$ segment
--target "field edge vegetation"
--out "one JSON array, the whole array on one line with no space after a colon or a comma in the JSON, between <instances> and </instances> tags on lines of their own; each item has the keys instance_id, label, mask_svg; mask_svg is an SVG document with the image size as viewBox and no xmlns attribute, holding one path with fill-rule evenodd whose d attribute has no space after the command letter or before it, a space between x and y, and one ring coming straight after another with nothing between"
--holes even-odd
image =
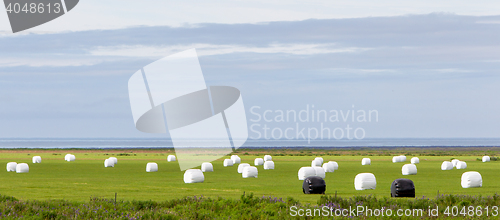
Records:
<instances>
[{"instance_id":1,"label":"field edge vegetation","mask_svg":"<svg viewBox=\"0 0 500 220\"><path fill-rule=\"evenodd\" d=\"M326 207L331 211L347 209L362 206L366 209L392 209L394 216L367 216L362 213L354 217L362 219L412 219L417 218L426 219L430 218L437 219L448 218L446 211L443 207L457 206L459 210L463 207L492 207L500 205L500 196L496 194L489 196L451 195L438 195L434 198L377 198L371 195L363 196L357 196L346 198L334 196L322 196L316 204L302 204L291 197L285 199L273 197L257 197L251 194L244 194L238 199L200 197L194 196L157 202L153 201L141 201L135 200L127 201L92 197L88 202L74 202L63 200L49 200L45 201L33 200L22 201L10 196L0 195L0 218L5 219L331 219L333 216L321 216L313 210L322 210ZM423 210L420 216L395 216L397 209ZM429 209L440 207L438 217L429 217ZM482 216L475 215L474 219L488 219L492 217L493 211L487 217L484 211ZM300 213L290 211L292 206L297 210L312 210L311 212L304 211ZM340 217L335 216L335 219L349 219L354 216ZM463 216L459 213L457 217L471 218L471 216Z\"/></svg>"}]
</instances>

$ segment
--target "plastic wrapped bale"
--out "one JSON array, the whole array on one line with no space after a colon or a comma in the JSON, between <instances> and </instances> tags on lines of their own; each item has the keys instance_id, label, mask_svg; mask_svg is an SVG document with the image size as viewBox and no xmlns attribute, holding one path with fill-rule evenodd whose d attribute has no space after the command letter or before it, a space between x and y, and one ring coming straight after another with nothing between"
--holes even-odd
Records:
<instances>
[{"instance_id":1,"label":"plastic wrapped bale","mask_svg":"<svg viewBox=\"0 0 500 220\"><path fill-rule=\"evenodd\" d=\"M333 172L335 171L334 166L332 163L324 163L323 166L322 166L325 172Z\"/></svg>"},{"instance_id":2,"label":"plastic wrapped bale","mask_svg":"<svg viewBox=\"0 0 500 220\"><path fill-rule=\"evenodd\" d=\"M412 158L411 159L411 163L414 164L419 164L419 158L418 157L414 157Z\"/></svg>"},{"instance_id":3,"label":"plastic wrapped bale","mask_svg":"<svg viewBox=\"0 0 500 220\"><path fill-rule=\"evenodd\" d=\"M158 164L153 162L149 162L148 164L147 162L146 171L147 172L157 172L158 170Z\"/></svg>"},{"instance_id":4,"label":"plastic wrapped bale","mask_svg":"<svg viewBox=\"0 0 500 220\"><path fill-rule=\"evenodd\" d=\"M8 164L7 162L6 168L7 172L15 172L16 170L17 163L15 162L9 162Z\"/></svg>"},{"instance_id":5,"label":"plastic wrapped bale","mask_svg":"<svg viewBox=\"0 0 500 220\"><path fill-rule=\"evenodd\" d=\"M320 178L325 178L326 176L325 170L321 167L313 167L315 170L315 176L322 177Z\"/></svg>"},{"instance_id":6,"label":"plastic wrapped bale","mask_svg":"<svg viewBox=\"0 0 500 220\"><path fill-rule=\"evenodd\" d=\"M34 156L32 159L32 163L41 163L42 159L40 156Z\"/></svg>"},{"instance_id":7,"label":"plastic wrapped bale","mask_svg":"<svg viewBox=\"0 0 500 220\"><path fill-rule=\"evenodd\" d=\"M114 161L110 159L105 159L104 163L104 167L114 167Z\"/></svg>"},{"instance_id":8,"label":"plastic wrapped bale","mask_svg":"<svg viewBox=\"0 0 500 220\"><path fill-rule=\"evenodd\" d=\"M334 168L334 170L338 170L338 163L334 161L329 161L328 163L332 164Z\"/></svg>"},{"instance_id":9,"label":"plastic wrapped bale","mask_svg":"<svg viewBox=\"0 0 500 220\"><path fill-rule=\"evenodd\" d=\"M323 178L315 176L311 176L306 178L303 183L303 193L306 194L325 194L326 188L326 184Z\"/></svg>"},{"instance_id":10,"label":"plastic wrapped bale","mask_svg":"<svg viewBox=\"0 0 500 220\"><path fill-rule=\"evenodd\" d=\"M265 160L263 161L272 161L272 157L269 155L265 155L263 159Z\"/></svg>"},{"instance_id":11,"label":"plastic wrapped bale","mask_svg":"<svg viewBox=\"0 0 500 220\"><path fill-rule=\"evenodd\" d=\"M18 165L17 163L16 169L16 173L28 173L29 171L29 167L27 163L19 163Z\"/></svg>"},{"instance_id":12,"label":"plastic wrapped bale","mask_svg":"<svg viewBox=\"0 0 500 220\"><path fill-rule=\"evenodd\" d=\"M399 156L395 156L392 158L392 162L395 163L401 162L399 160Z\"/></svg>"},{"instance_id":13,"label":"plastic wrapped bale","mask_svg":"<svg viewBox=\"0 0 500 220\"><path fill-rule=\"evenodd\" d=\"M394 156L392 160L394 164L395 163L404 162L406 161L406 156L402 155L398 155L400 156Z\"/></svg>"},{"instance_id":14,"label":"plastic wrapped bale","mask_svg":"<svg viewBox=\"0 0 500 220\"><path fill-rule=\"evenodd\" d=\"M402 171L402 175L416 175L417 173L417 169L416 165L412 164L405 164L404 166L403 164Z\"/></svg>"},{"instance_id":15,"label":"plastic wrapped bale","mask_svg":"<svg viewBox=\"0 0 500 220\"><path fill-rule=\"evenodd\" d=\"M444 161L441 166L441 169L444 170L451 170L453 169L453 165L452 163L448 161Z\"/></svg>"},{"instance_id":16,"label":"plastic wrapped bale","mask_svg":"<svg viewBox=\"0 0 500 220\"><path fill-rule=\"evenodd\" d=\"M467 167L467 166L466 162L463 161L459 161L456 166L457 169L466 169Z\"/></svg>"},{"instance_id":17,"label":"plastic wrapped bale","mask_svg":"<svg viewBox=\"0 0 500 220\"><path fill-rule=\"evenodd\" d=\"M313 167L317 167L315 166L321 167L322 163L321 160L315 159L313 161L312 159L311 166Z\"/></svg>"},{"instance_id":18,"label":"plastic wrapped bale","mask_svg":"<svg viewBox=\"0 0 500 220\"><path fill-rule=\"evenodd\" d=\"M74 161L75 161L76 157L74 155L70 154L66 154L65 156L65 160L69 162Z\"/></svg>"},{"instance_id":19,"label":"plastic wrapped bale","mask_svg":"<svg viewBox=\"0 0 500 220\"><path fill-rule=\"evenodd\" d=\"M455 166L456 168L457 163L461 160L455 159L454 158L451 162L454 168Z\"/></svg>"},{"instance_id":20,"label":"plastic wrapped bale","mask_svg":"<svg viewBox=\"0 0 500 220\"><path fill-rule=\"evenodd\" d=\"M254 161L254 165L256 166L260 166L264 164L264 160L261 158L256 158Z\"/></svg>"},{"instance_id":21,"label":"plastic wrapped bale","mask_svg":"<svg viewBox=\"0 0 500 220\"><path fill-rule=\"evenodd\" d=\"M322 157L316 157L315 160L320 160L320 165L319 165L320 167L322 163L323 164L324 161Z\"/></svg>"},{"instance_id":22,"label":"plastic wrapped bale","mask_svg":"<svg viewBox=\"0 0 500 220\"><path fill-rule=\"evenodd\" d=\"M298 179L301 180L305 180L305 178L316 175L316 172L314 168L312 167L301 167L298 172Z\"/></svg>"},{"instance_id":23,"label":"plastic wrapped bale","mask_svg":"<svg viewBox=\"0 0 500 220\"><path fill-rule=\"evenodd\" d=\"M408 197L415 198L415 187L413 181L412 181L408 179L397 179L392 182L391 187L391 197Z\"/></svg>"},{"instance_id":24,"label":"plastic wrapped bale","mask_svg":"<svg viewBox=\"0 0 500 220\"><path fill-rule=\"evenodd\" d=\"M371 161L370 158L363 158L361 162L362 165L371 165Z\"/></svg>"},{"instance_id":25,"label":"plastic wrapped bale","mask_svg":"<svg viewBox=\"0 0 500 220\"><path fill-rule=\"evenodd\" d=\"M117 164L117 158L115 157L109 157L108 159L112 160L115 165Z\"/></svg>"},{"instance_id":26,"label":"plastic wrapped bale","mask_svg":"<svg viewBox=\"0 0 500 220\"><path fill-rule=\"evenodd\" d=\"M488 156L483 156L482 158L482 162L490 162L490 157Z\"/></svg>"},{"instance_id":27,"label":"plastic wrapped bale","mask_svg":"<svg viewBox=\"0 0 500 220\"><path fill-rule=\"evenodd\" d=\"M374 174L370 173L361 173L357 175L356 176L354 182L355 188L356 190L360 190L375 189L376 187L376 179Z\"/></svg>"},{"instance_id":28,"label":"plastic wrapped bale","mask_svg":"<svg viewBox=\"0 0 500 220\"><path fill-rule=\"evenodd\" d=\"M202 172L213 172L213 165L209 162L204 162L203 164L202 162L201 168Z\"/></svg>"},{"instance_id":29,"label":"plastic wrapped bale","mask_svg":"<svg viewBox=\"0 0 500 220\"><path fill-rule=\"evenodd\" d=\"M482 177L480 173L475 171L468 171L470 172L465 172L462 174L461 181L461 186L464 188L469 188L482 187Z\"/></svg>"},{"instance_id":30,"label":"plastic wrapped bale","mask_svg":"<svg viewBox=\"0 0 500 220\"><path fill-rule=\"evenodd\" d=\"M175 162L176 160L176 159L175 155L168 155L167 160L169 162Z\"/></svg>"},{"instance_id":31,"label":"plastic wrapped bale","mask_svg":"<svg viewBox=\"0 0 500 220\"><path fill-rule=\"evenodd\" d=\"M241 158L237 155L233 155L232 154L231 159L233 162L233 164L240 164L241 162Z\"/></svg>"},{"instance_id":32,"label":"plastic wrapped bale","mask_svg":"<svg viewBox=\"0 0 500 220\"><path fill-rule=\"evenodd\" d=\"M200 183L204 182L204 176L203 172L199 169L189 169L185 171L184 176L184 182L187 183Z\"/></svg>"},{"instance_id":33,"label":"plastic wrapped bale","mask_svg":"<svg viewBox=\"0 0 500 220\"><path fill-rule=\"evenodd\" d=\"M224 167L233 166L233 161L230 159L225 159L223 163L223 165Z\"/></svg>"},{"instance_id":34,"label":"plastic wrapped bale","mask_svg":"<svg viewBox=\"0 0 500 220\"><path fill-rule=\"evenodd\" d=\"M274 162L272 161L265 161L264 164L264 169L267 170L274 170Z\"/></svg>"},{"instance_id":35,"label":"plastic wrapped bale","mask_svg":"<svg viewBox=\"0 0 500 220\"><path fill-rule=\"evenodd\" d=\"M245 166L242 173L242 177L245 178L257 178L258 176L258 169L254 166Z\"/></svg>"},{"instance_id":36,"label":"plastic wrapped bale","mask_svg":"<svg viewBox=\"0 0 500 220\"><path fill-rule=\"evenodd\" d=\"M246 163L242 163L238 165L238 170L237 168L238 173L243 173L243 169L247 166L250 166L250 164Z\"/></svg>"}]
</instances>

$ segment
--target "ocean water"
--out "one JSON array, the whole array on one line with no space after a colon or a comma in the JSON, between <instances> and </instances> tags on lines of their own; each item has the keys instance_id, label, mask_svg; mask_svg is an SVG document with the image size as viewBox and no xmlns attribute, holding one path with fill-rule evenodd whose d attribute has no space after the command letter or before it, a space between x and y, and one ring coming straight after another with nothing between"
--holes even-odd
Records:
<instances>
[{"instance_id":1,"label":"ocean water","mask_svg":"<svg viewBox=\"0 0 500 220\"><path fill-rule=\"evenodd\" d=\"M367 138L360 140L314 140L309 142L306 140L265 140L261 139L257 140L248 139L242 147L430 147L434 146L451 147L486 146L500 146L500 138ZM0 148L92 148L104 149L115 148L172 148L173 145L170 139L166 139L152 138L148 139L144 138L5 138L0 140Z\"/></svg>"}]
</instances>

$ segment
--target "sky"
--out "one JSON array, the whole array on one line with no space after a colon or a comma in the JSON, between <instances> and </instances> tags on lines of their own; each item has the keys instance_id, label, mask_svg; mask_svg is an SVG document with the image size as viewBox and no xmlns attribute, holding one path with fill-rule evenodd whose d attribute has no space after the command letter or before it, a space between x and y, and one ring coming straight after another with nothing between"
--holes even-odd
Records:
<instances>
[{"instance_id":1,"label":"sky","mask_svg":"<svg viewBox=\"0 0 500 220\"><path fill-rule=\"evenodd\" d=\"M349 2L327 1L202 1L150 1L146 4L139 1L89 1L80 2L72 11L53 21L20 33L12 34L5 11L0 11L0 138L105 137L164 137L164 134L146 134L135 129L128 99L127 82L131 75L141 68L163 57L191 48L196 48L207 85L221 85L234 86L241 91L247 115L250 137L256 137L264 125L283 130L290 127L321 128L321 122L270 121L256 120L268 109L267 118L275 118L280 111L320 110L342 112L376 111L378 118L368 122L351 121L323 122L330 129L350 127L363 129L366 138L499 138L500 106L497 96L500 91L500 44L500 5L490 1L469 3L465 1L376 1L355 1Z\"/></svg>"}]
</instances>

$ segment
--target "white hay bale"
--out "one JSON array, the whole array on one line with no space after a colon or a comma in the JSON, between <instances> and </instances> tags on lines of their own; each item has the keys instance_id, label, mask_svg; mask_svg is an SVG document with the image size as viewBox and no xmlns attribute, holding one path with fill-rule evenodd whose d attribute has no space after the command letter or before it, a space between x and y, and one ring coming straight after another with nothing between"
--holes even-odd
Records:
<instances>
[{"instance_id":1,"label":"white hay bale","mask_svg":"<svg viewBox=\"0 0 500 220\"><path fill-rule=\"evenodd\" d=\"M273 161L265 161L264 164L264 169L266 170L270 170L272 169L273 171L275 166Z\"/></svg>"},{"instance_id":2,"label":"white hay bale","mask_svg":"<svg viewBox=\"0 0 500 220\"><path fill-rule=\"evenodd\" d=\"M402 175L416 175L417 173L417 169L416 165L412 164L405 164L404 166L403 164L402 171Z\"/></svg>"},{"instance_id":3,"label":"white hay bale","mask_svg":"<svg viewBox=\"0 0 500 220\"><path fill-rule=\"evenodd\" d=\"M371 161L370 158L363 158L361 162L362 165L371 165Z\"/></svg>"},{"instance_id":4,"label":"white hay bale","mask_svg":"<svg viewBox=\"0 0 500 220\"><path fill-rule=\"evenodd\" d=\"M261 158L256 158L254 161L254 165L257 166L263 165L264 164L264 160Z\"/></svg>"},{"instance_id":5,"label":"white hay bale","mask_svg":"<svg viewBox=\"0 0 500 220\"><path fill-rule=\"evenodd\" d=\"M34 156L32 159L32 163L41 163L42 159L40 156Z\"/></svg>"},{"instance_id":6,"label":"white hay bale","mask_svg":"<svg viewBox=\"0 0 500 220\"><path fill-rule=\"evenodd\" d=\"M488 156L483 156L482 158L482 162L490 162L490 157Z\"/></svg>"},{"instance_id":7,"label":"white hay bale","mask_svg":"<svg viewBox=\"0 0 500 220\"><path fill-rule=\"evenodd\" d=\"M418 157L414 157L412 158L411 159L411 163L414 164L419 164L419 158Z\"/></svg>"},{"instance_id":8,"label":"white hay bale","mask_svg":"<svg viewBox=\"0 0 500 220\"><path fill-rule=\"evenodd\" d=\"M17 163L15 162L8 162L6 166L7 173L8 172L15 172L16 170Z\"/></svg>"},{"instance_id":9,"label":"white hay bale","mask_svg":"<svg viewBox=\"0 0 500 220\"><path fill-rule=\"evenodd\" d=\"M200 183L204 182L204 176L203 172L199 169L189 169L185 171L184 176L184 182L187 183Z\"/></svg>"},{"instance_id":10,"label":"white hay bale","mask_svg":"<svg viewBox=\"0 0 500 220\"><path fill-rule=\"evenodd\" d=\"M338 170L338 163L334 161L329 161L328 163L332 164L334 168L334 170Z\"/></svg>"},{"instance_id":11,"label":"white hay bale","mask_svg":"<svg viewBox=\"0 0 500 220\"><path fill-rule=\"evenodd\" d=\"M400 156L394 156L392 160L393 163L405 162L406 160L406 156L402 155L398 155Z\"/></svg>"},{"instance_id":12,"label":"white hay bale","mask_svg":"<svg viewBox=\"0 0 500 220\"><path fill-rule=\"evenodd\" d=\"M115 157L109 157L108 159L112 160L114 164L117 164L117 158Z\"/></svg>"},{"instance_id":13,"label":"white hay bale","mask_svg":"<svg viewBox=\"0 0 500 220\"><path fill-rule=\"evenodd\" d=\"M18 165L17 163L16 169L16 173L28 173L29 171L29 167L27 163L19 163Z\"/></svg>"},{"instance_id":14,"label":"white hay bale","mask_svg":"<svg viewBox=\"0 0 500 220\"><path fill-rule=\"evenodd\" d=\"M241 162L241 158L237 155L233 155L232 154L231 159L233 162L233 164L240 164Z\"/></svg>"},{"instance_id":15,"label":"white hay bale","mask_svg":"<svg viewBox=\"0 0 500 220\"><path fill-rule=\"evenodd\" d=\"M168 155L167 160L169 162L175 162L176 160L176 159L175 155Z\"/></svg>"},{"instance_id":16,"label":"white hay bale","mask_svg":"<svg viewBox=\"0 0 500 220\"><path fill-rule=\"evenodd\" d=\"M361 173L357 175L356 176L354 182L355 188L356 190L360 190L375 189L376 187L376 179L374 174L370 173Z\"/></svg>"},{"instance_id":17,"label":"white hay bale","mask_svg":"<svg viewBox=\"0 0 500 220\"><path fill-rule=\"evenodd\" d=\"M305 180L305 178L316 175L316 170L312 167L301 167L298 172L298 179L301 180Z\"/></svg>"},{"instance_id":18,"label":"white hay bale","mask_svg":"<svg viewBox=\"0 0 500 220\"><path fill-rule=\"evenodd\" d=\"M242 173L242 177L245 178L257 178L258 176L258 169L254 166L245 166Z\"/></svg>"},{"instance_id":19,"label":"white hay bale","mask_svg":"<svg viewBox=\"0 0 500 220\"><path fill-rule=\"evenodd\" d=\"M105 159L104 163L104 167L114 167L114 161L110 159Z\"/></svg>"},{"instance_id":20,"label":"white hay bale","mask_svg":"<svg viewBox=\"0 0 500 220\"><path fill-rule=\"evenodd\" d=\"M466 162L463 161L459 161L456 166L457 169L466 169L467 167L467 166Z\"/></svg>"},{"instance_id":21,"label":"white hay bale","mask_svg":"<svg viewBox=\"0 0 500 220\"><path fill-rule=\"evenodd\" d=\"M233 166L233 161L230 159L225 159L223 163L224 167Z\"/></svg>"},{"instance_id":22,"label":"white hay bale","mask_svg":"<svg viewBox=\"0 0 500 220\"><path fill-rule=\"evenodd\" d=\"M461 160L455 159L454 158L451 162L454 168L455 166L456 168L457 163Z\"/></svg>"},{"instance_id":23,"label":"white hay bale","mask_svg":"<svg viewBox=\"0 0 500 220\"><path fill-rule=\"evenodd\" d=\"M242 163L238 165L238 170L237 168L238 173L243 173L243 169L248 166L250 166L250 164L246 163Z\"/></svg>"},{"instance_id":24,"label":"white hay bale","mask_svg":"<svg viewBox=\"0 0 500 220\"><path fill-rule=\"evenodd\" d=\"M315 176L316 176L320 177L324 179L326 177L325 170L321 167L313 167L315 170Z\"/></svg>"},{"instance_id":25,"label":"white hay bale","mask_svg":"<svg viewBox=\"0 0 500 220\"><path fill-rule=\"evenodd\" d=\"M321 167L322 165L322 164L321 160L315 159L313 161L312 159L311 166L312 167L317 167L315 166Z\"/></svg>"},{"instance_id":26,"label":"white hay bale","mask_svg":"<svg viewBox=\"0 0 500 220\"><path fill-rule=\"evenodd\" d=\"M147 162L146 171L147 172L157 172L158 170L158 164L153 162L149 162L148 164Z\"/></svg>"},{"instance_id":27,"label":"white hay bale","mask_svg":"<svg viewBox=\"0 0 500 220\"><path fill-rule=\"evenodd\" d=\"M463 188L467 188L482 187L482 177L480 173L475 171L470 171L468 172L464 172L462 175L461 180L461 184Z\"/></svg>"},{"instance_id":28,"label":"white hay bale","mask_svg":"<svg viewBox=\"0 0 500 220\"><path fill-rule=\"evenodd\" d=\"M392 158L392 162L394 163L398 163L399 161L399 156L395 156Z\"/></svg>"},{"instance_id":29,"label":"white hay bale","mask_svg":"<svg viewBox=\"0 0 500 220\"><path fill-rule=\"evenodd\" d=\"M322 163L323 164L324 161L322 157L316 157L315 160L320 160L320 165L319 165L320 167Z\"/></svg>"},{"instance_id":30,"label":"white hay bale","mask_svg":"<svg viewBox=\"0 0 500 220\"><path fill-rule=\"evenodd\" d=\"M265 155L263 159L265 160L263 161L272 161L272 157L269 155Z\"/></svg>"},{"instance_id":31,"label":"white hay bale","mask_svg":"<svg viewBox=\"0 0 500 220\"><path fill-rule=\"evenodd\" d=\"M441 169L444 170L451 170L453 169L453 165L452 162L446 161L444 161L441 166Z\"/></svg>"},{"instance_id":32,"label":"white hay bale","mask_svg":"<svg viewBox=\"0 0 500 220\"><path fill-rule=\"evenodd\" d=\"M333 172L335 171L333 163L324 163L323 166L322 166L325 172Z\"/></svg>"},{"instance_id":33,"label":"white hay bale","mask_svg":"<svg viewBox=\"0 0 500 220\"><path fill-rule=\"evenodd\" d=\"M213 165L209 162L204 162L203 164L202 162L201 168L202 172L213 172Z\"/></svg>"},{"instance_id":34,"label":"white hay bale","mask_svg":"<svg viewBox=\"0 0 500 220\"><path fill-rule=\"evenodd\" d=\"M69 162L74 161L75 161L76 157L74 155L70 154L66 154L65 156L65 160Z\"/></svg>"}]
</instances>

